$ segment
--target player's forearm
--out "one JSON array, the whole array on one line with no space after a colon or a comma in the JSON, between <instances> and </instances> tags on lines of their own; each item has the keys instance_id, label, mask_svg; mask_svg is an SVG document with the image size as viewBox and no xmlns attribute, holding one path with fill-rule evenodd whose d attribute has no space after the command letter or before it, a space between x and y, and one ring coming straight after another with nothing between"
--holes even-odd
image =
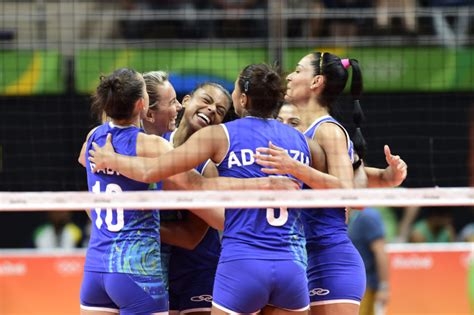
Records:
<instances>
[{"instance_id":1,"label":"player's forearm","mask_svg":"<svg viewBox=\"0 0 474 315\"><path fill-rule=\"evenodd\" d=\"M384 169L375 168L371 167L364 167L364 169L366 173L368 181L368 187L371 188L379 188L390 187L385 179L384 174Z\"/></svg>"},{"instance_id":2,"label":"player's forearm","mask_svg":"<svg viewBox=\"0 0 474 315\"><path fill-rule=\"evenodd\" d=\"M265 177L266 178L242 178L220 177L216 177L212 178L203 178L200 189L205 190L254 190L271 189L269 183L269 179Z\"/></svg>"},{"instance_id":3,"label":"player's forearm","mask_svg":"<svg viewBox=\"0 0 474 315\"><path fill-rule=\"evenodd\" d=\"M153 183L158 182L162 179L152 175L150 171L151 167L154 163L155 159L139 157L132 157L119 154L114 154L114 157L110 159L107 164L109 168L116 171L122 175L134 180L147 183Z\"/></svg>"},{"instance_id":4,"label":"player's forearm","mask_svg":"<svg viewBox=\"0 0 474 315\"><path fill-rule=\"evenodd\" d=\"M117 171L122 175L137 181L148 183L154 183L179 173L189 170L184 164L177 163L173 163L167 160L157 158L137 157L133 157L117 154L116 154L114 159L111 159L110 168ZM185 189L190 189L189 187L193 183L187 183ZM191 179L186 178L187 181Z\"/></svg>"},{"instance_id":5,"label":"player's forearm","mask_svg":"<svg viewBox=\"0 0 474 315\"><path fill-rule=\"evenodd\" d=\"M223 208L215 208L213 209L191 209L189 210L205 221L208 225L217 230L223 230L224 228L225 214L225 209Z\"/></svg>"},{"instance_id":6,"label":"player's forearm","mask_svg":"<svg viewBox=\"0 0 474 315\"><path fill-rule=\"evenodd\" d=\"M162 242L170 245L177 246L190 250L192 250L201 242L205 235L209 227L202 219L196 218L198 219L191 222L162 222L160 226L160 234Z\"/></svg>"},{"instance_id":7,"label":"player's forearm","mask_svg":"<svg viewBox=\"0 0 474 315\"><path fill-rule=\"evenodd\" d=\"M352 188L351 186L346 184L335 176L319 171L308 165L299 162L295 163L295 167L291 171L291 175L292 175L305 183L305 184L314 189L325 189L348 188Z\"/></svg>"}]
</instances>

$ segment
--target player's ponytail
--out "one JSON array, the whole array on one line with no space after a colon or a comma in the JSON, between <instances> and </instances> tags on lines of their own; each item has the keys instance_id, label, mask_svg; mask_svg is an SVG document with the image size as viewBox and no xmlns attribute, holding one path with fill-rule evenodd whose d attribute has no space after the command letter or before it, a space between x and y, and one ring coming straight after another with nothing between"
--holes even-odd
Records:
<instances>
[{"instance_id":1,"label":"player's ponytail","mask_svg":"<svg viewBox=\"0 0 474 315\"><path fill-rule=\"evenodd\" d=\"M354 149L357 154L359 158L353 165L354 169L356 169L361 165L361 161L365 158L366 150L367 145L361 130L361 125L364 121L365 117L359 100L363 89L363 83L361 71L357 60L353 59L349 59L350 66L352 67L352 72L351 93L354 106L353 115L353 121L355 125L355 131L352 137L352 140L354 145ZM342 62L344 63L344 59Z\"/></svg>"}]
</instances>

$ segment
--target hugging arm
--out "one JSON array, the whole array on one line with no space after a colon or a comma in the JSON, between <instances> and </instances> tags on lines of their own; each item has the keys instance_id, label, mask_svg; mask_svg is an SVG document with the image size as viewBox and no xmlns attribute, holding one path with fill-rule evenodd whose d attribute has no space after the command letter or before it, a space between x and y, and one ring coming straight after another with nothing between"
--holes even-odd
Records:
<instances>
[{"instance_id":1,"label":"hugging arm","mask_svg":"<svg viewBox=\"0 0 474 315\"><path fill-rule=\"evenodd\" d=\"M257 148L256 162L264 167L262 171L269 174L289 174L300 180L312 188L317 189L344 188L344 183L335 176L325 173L326 165L326 160L325 153L315 140L308 139L308 144L310 148L312 157L312 165L310 166L303 163L292 158L288 155L287 151L270 143L268 148Z\"/></svg>"}]
</instances>

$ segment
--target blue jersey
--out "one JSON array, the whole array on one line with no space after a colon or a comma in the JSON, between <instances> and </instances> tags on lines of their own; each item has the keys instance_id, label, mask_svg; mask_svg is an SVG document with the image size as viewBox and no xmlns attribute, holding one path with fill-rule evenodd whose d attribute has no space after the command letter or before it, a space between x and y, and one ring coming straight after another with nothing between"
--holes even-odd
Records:
<instances>
[{"instance_id":1,"label":"blue jersey","mask_svg":"<svg viewBox=\"0 0 474 315\"><path fill-rule=\"evenodd\" d=\"M305 235L308 249L325 247L350 241L347 234L347 226L345 222L346 218L344 208L340 208L336 209L332 208L324 209L318 208L320 209L305 209L303 212L303 218L305 226ZM327 115L316 120L304 133L309 138L314 139L317 128L324 123L333 123L341 127L346 135L348 146L349 157L353 162L354 151L352 142L343 126L332 117ZM305 185L304 189L312 189Z\"/></svg>"},{"instance_id":2,"label":"blue jersey","mask_svg":"<svg viewBox=\"0 0 474 315\"><path fill-rule=\"evenodd\" d=\"M157 210L148 211L138 210L108 209L97 209L91 209L92 230L84 268L87 271L134 274L139 275L161 275L160 253L159 214ZM89 190L97 193L104 192L138 191L148 189L148 184L135 181L121 175L117 172L109 169L100 170L95 173L91 173L91 163L87 160L93 141L100 146L104 145L107 134L112 134L112 143L116 152L127 156L136 156L137 136L142 130L134 126L123 127L115 126L109 122L100 126L95 130L87 141L86 156L86 165Z\"/></svg>"},{"instance_id":3,"label":"blue jersey","mask_svg":"<svg viewBox=\"0 0 474 315\"><path fill-rule=\"evenodd\" d=\"M163 244L162 248L171 255L169 262L169 280L171 281L191 272L198 270L215 269L218 263L221 245L218 231L210 227L203 239L194 250L188 250L178 247L171 246ZM171 220L176 221L185 220L187 216L187 211L180 210L176 211L166 211L167 220ZM210 160L208 160L194 169L202 175ZM162 136L167 140L173 145L173 139L176 131L166 133Z\"/></svg>"},{"instance_id":4,"label":"blue jersey","mask_svg":"<svg viewBox=\"0 0 474 315\"><path fill-rule=\"evenodd\" d=\"M223 246L221 254L221 262L242 259L294 260L304 262L305 258L304 240L300 209L288 209L284 208L276 209L270 208L268 209L226 209L225 216L225 225L223 237ZM269 176L261 171L262 166L256 164L253 157L258 147L268 147L269 141L278 146L287 150L292 157L306 164L310 164L310 151L305 136L293 128L273 119L263 119L252 117L246 117L222 125L228 137L229 147L225 157L218 165L219 175L224 177L251 178Z\"/></svg>"}]
</instances>

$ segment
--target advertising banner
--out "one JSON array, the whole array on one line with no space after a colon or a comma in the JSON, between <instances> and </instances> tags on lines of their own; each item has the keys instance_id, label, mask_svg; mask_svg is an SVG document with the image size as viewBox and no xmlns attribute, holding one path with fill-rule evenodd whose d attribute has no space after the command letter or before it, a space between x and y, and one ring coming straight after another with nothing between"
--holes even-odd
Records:
<instances>
[{"instance_id":1,"label":"advertising banner","mask_svg":"<svg viewBox=\"0 0 474 315\"><path fill-rule=\"evenodd\" d=\"M464 243L449 244L391 244L387 246L390 259L390 302L387 306L385 315L473 315L473 308L474 274L473 268L474 244ZM67 254L58 251L45 253L33 251L12 251L0 252L0 315L51 314L79 314L79 296L84 260L84 251L79 251Z\"/></svg>"}]
</instances>

